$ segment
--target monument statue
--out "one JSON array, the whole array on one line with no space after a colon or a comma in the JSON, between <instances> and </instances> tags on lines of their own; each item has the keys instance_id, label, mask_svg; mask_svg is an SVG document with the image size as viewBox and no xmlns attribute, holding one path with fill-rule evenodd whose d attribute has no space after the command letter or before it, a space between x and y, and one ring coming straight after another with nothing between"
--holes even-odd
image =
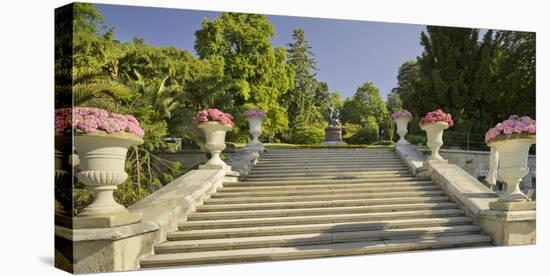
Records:
<instances>
[{"instance_id":1,"label":"monument statue","mask_svg":"<svg viewBox=\"0 0 550 276\"><path fill-rule=\"evenodd\" d=\"M340 111L332 106L330 106L329 109L329 127L339 127L341 126L340 115Z\"/></svg>"},{"instance_id":2,"label":"monument statue","mask_svg":"<svg viewBox=\"0 0 550 276\"><path fill-rule=\"evenodd\" d=\"M331 146L339 146L346 145L342 138L342 132L340 116L340 111L332 106L328 107L328 126L325 130L325 141L321 144Z\"/></svg>"}]
</instances>

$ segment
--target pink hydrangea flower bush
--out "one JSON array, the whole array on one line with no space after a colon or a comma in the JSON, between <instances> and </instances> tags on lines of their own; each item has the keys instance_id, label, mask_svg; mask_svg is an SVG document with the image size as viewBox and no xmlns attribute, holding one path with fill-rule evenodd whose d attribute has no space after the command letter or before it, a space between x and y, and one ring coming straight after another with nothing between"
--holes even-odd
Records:
<instances>
[{"instance_id":1,"label":"pink hydrangea flower bush","mask_svg":"<svg viewBox=\"0 0 550 276\"><path fill-rule=\"evenodd\" d=\"M194 124L199 124L207 122L214 121L218 122L222 125L229 125L233 127L234 127L233 117L230 113L225 113L217 109L205 109L201 111L192 119Z\"/></svg>"},{"instance_id":2,"label":"pink hydrangea flower bush","mask_svg":"<svg viewBox=\"0 0 550 276\"><path fill-rule=\"evenodd\" d=\"M427 113L419 122L419 126L422 126L426 124L441 122L444 122L451 126L453 125L453 122L451 114L444 113L442 109L437 109L437 110L430 112Z\"/></svg>"},{"instance_id":3,"label":"pink hydrangea flower bush","mask_svg":"<svg viewBox=\"0 0 550 276\"><path fill-rule=\"evenodd\" d=\"M102 109L86 107L76 107L72 108L63 108L55 110L55 132L63 133L69 129L73 129L82 131L86 133L90 133L96 130L101 130L108 133L121 132L127 132L142 137L144 136L144 132L141 128L138 121L134 116L112 113Z\"/></svg>"},{"instance_id":4,"label":"pink hydrangea flower bush","mask_svg":"<svg viewBox=\"0 0 550 276\"><path fill-rule=\"evenodd\" d=\"M265 118L266 116L265 112L259 109L251 109L244 112L243 116L246 118L255 116Z\"/></svg>"},{"instance_id":5,"label":"pink hydrangea flower bush","mask_svg":"<svg viewBox=\"0 0 550 276\"><path fill-rule=\"evenodd\" d=\"M497 124L495 127L490 129L485 135L485 141L487 142L492 140L502 135L523 134L536 135L536 121L529 117L525 116L520 117L517 115L511 115L508 119L502 122Z\"/></svg>"},{"instance_id":6,"label":"pink hydrangea flower bush","mask_svg":"<svg viewBox=\"0 0 550 276\"><path fill-rule=\"evenodd\" d=\"M392 120L395 120L397 118L404 117L411 121L413 117L411 113L407 110L400 110L400 111L393 112L391 116Z\"/></svg>"}]
</instances>

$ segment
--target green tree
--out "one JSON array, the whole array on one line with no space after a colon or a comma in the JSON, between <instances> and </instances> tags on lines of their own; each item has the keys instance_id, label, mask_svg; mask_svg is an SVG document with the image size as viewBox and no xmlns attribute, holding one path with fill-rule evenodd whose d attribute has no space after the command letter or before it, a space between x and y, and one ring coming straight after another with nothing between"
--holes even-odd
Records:
<instances>
[{"instance_id":1,"label":"green tree","mask_svg":"<svg viewBox=\"0 0 550 276\"><path fill-rule=\"evenodd\" d=\"M305 38L303 29L293 29L292 42L288 44L288 63L295 72L294 79L294 86L287 94L285 101L288 109L289 122L294 127L305 126L313 124L319 120L319 113L315 107L320 105L328 93L328 85L315 79L317 68L309 43Z\"/></svg>"},{"instance_id":2,"label":"green tree","mask_svg":"<svg viewBox=\"0 0 550 276\"><path fill-rule=\"evenodd\" d=\"M416 60L408 60L402 64L399 68L397 78L397 87L393 88L388 98L388 107L402 109L403 107L403 102L408 102L415 101L415 88L418 84L419 78L419 68L418 64ZM391 112L395 112L395 111L388 108Z\"/></svg>"},{"instance_id":3,"label":"green tree","mask_svg":"<svg viewBox=\"0 0 550 276\"><path fill-rule=\"evenodd\" d=\"M345 99L342 114L342 120L347 123L365 125L369 116L375 118L378 125L382 125L387 119L389 115L388 111L384 102L380 95L379 89L371 82L366 82L360 86L352 97Z\"/></svg>"},{"instance_id":4,"label":"green tree","mask_svg":"<svg viewBox=\"0 0 550 276\"><path fill-rule=\"evenodd\" d=\"M291 86L292 75L289 67L286 63L286 50L280 47L272 48L271 39L275 33L273 27L264 15L233 13L221 13L219 17L211 21L207 19L203 21L200 29L196 31L195 49L201 59L205 59L214 64L221 64L219 68L222 81L215 84L216 96L210 106L220 108L235 115L238 125L244 126L245 122L238 116L250 106L258 107L267 113L267 119L265 123L265 134L269 135L287 128L288 123L285 109L280 105L281 97Z\"/></svg>"},{"instance_id":5,"label":"green tree","mask_svg":"<svg viewBox=\"0 0 550 276\"><path fill-rule=\"evenodd\" d=\"M412 92L400 93L405 108L420 116L439 107L453 115L456 130L463 133L475 133L480 134L512 114L535 116L535 33L488 30L479 41L479 29L439 27L427 26L427 33L421 33L421 43L424 47L424 52L418 59L419 77Z\"/></svg>"},{"instance_id":6,"label":"green tree","mask_svg":"<svg viewBox=\"0 0 550 276\"><path fill-rule=\"evenodd\" d=\"M389 113L390 112L391 113L402 110L403 108L403 103L401 99L401 97L399 93L391 92L388 96L388 98L386 102L386 107Z\"/></svg>"},{"instance_id":7,"label":"green tree","mask_svg":"<svg viewBox=\"0 0 550 276\"><path fill-rule=\"evenodd\" d=\"M470 127L465 112L475 94L472 84L474 80L479 47L478 43L479 29L427 26L427 33L421 32L421 44L425 49L418 61L420 68L420 78L414 100L407 101L413 110L422 115L438 108L443 108L445 112L451 113L458 129L469 131Z\"/></svg>"},{"instance_id":8,"label":"green tree","mask_svg":"<svg viewBox=\"0 0 550 276\"><path fill-rule=\"evenodd\" d=\"M330 93L329 98L329 104L333 106L338 109L342 109L344 105L344 101L340 93L341 92L336 91L332 93Z\"/></svg>"}]
</instances>

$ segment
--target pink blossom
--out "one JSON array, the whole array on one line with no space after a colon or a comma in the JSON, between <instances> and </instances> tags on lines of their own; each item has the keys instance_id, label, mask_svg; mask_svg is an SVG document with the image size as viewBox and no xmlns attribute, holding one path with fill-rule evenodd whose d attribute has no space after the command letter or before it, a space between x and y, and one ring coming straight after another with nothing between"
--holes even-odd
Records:
<instances>
[{"instance_id":1,"label":"pink blossom","mask_svg":"<svg viewBox=\"0 0 550 276\"><path fill-rule=\"evenodd\" d=\"M243 116L246 117L244 118L255 116L265 118L266 116L265 112L259 109L251 109L244 112Z\"/></svg>"},{"instance_id":2,"label":"pink blossom","mask_svg":"<svg viewBox=\"0 0 550 276\"><path fill-rule=\"evenodd\" d=\"M451 126L453 125L452 115L444 113L444 111L440 109L431 112L428 112L419 122L419 126L421 126L425 124L441 122L444 122Z\"/></svg>"},{"instance_id":3,"label":"pink blossom","mask_svg":"<svg viewBox=\"0 0 550 276\"><path fill-rule=\"evenodd\" d=\"M63 108L55 110L55 131L62 133L72 128L78 130L89 133L99 129L108 133L121 132L128 132L143 137L144 133L140 126L136 118L130 115L124 115L110 112L98 108L80 107L76 107L72 108Z\"/></svg>"},{"instance_id":4,"label":"pink blossom","mask_svg":"<svg viewBox=\"0 0 550 276\"><path fill-rule=\"evenodd\" d=\"M536 121L529 117L525 116L520 117L517 115L511 115L509 118L501 123L499 123L494 127L488 130L485 136L485 141L487 142L496 138L499 136L504 135L520 134L523 133L536 135Z\"/></svg>"},{"instance_id":5,"label":"pink blossom","mask_svg":"<svg viewBox=\"0 0 550 276\"><path fill-rule=\"evenodd\" d=\"M206 109L199 112L198 112L196 116L192 118L192 120L194 124L198 124L207 122L212 121L216 121L223 125L227 125L234 126L233 117L233 116L227 113L225 113L217 109Z\"/></svg>"},{"instance_id":6,"label":"pink blossom","mask_svg":"<svg viewBox=\"0 0 550 276\"><path fill-rule=\"evenodd\" d=\"M404 117L409 119L409 121L412 120L413 117L411 113L407 110L399 110L401 111L397 111L393 113L392 113L391 117L394 121L397 118Z\"/></svg>"},{"instance_id":7,"label":"pink blossom","mask_svg":"<svg viewBox=\"0 0 550 276\"><path fill-rule=\"evenodd\" d=\"M221 119L223 112L217 109L208 109L208 114L212 120L217 121L221 120Z\"/></svg>"}]
</instances>

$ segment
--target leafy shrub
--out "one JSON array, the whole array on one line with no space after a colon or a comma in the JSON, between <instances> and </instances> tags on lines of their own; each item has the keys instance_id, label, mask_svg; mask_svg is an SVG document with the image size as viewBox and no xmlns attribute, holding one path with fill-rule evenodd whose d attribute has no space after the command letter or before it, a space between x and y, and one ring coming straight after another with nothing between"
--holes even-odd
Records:
<instances>
[{"instance_id":1,"label":"leafy shrub","mask_svg":"<svg viewBox=\"0 0 550 276\"><path fill-rule=\"evenodd\" d=\"M378 141L379 126L376 120L373 116L369 116L363 126L354 125L350 125L346 124L345 126L348 127L348 132L345 136L348 142L352 144L371 144Z\"/></svg>"},{"instance_id":2,"label":"leafy shrub","mask_svg":"<svg viewBox=\"0 0 550 276\"><path fill-rule=\"evenodd\" d=\"M415 145L425 145L426 143L426 136L421 134L411 134L406 136L406 139L410 144Z\"/></svg>"},{"instance_id":3,"label":"leafy shrub","mask_svg":"<svg viewBox=\"0 0 550 276\"><path fill-rule=\"evenodd\" d=\"M314 144L321 143L324 139L325 134L323 129L316 127L311 126L307 126L305 127L300 127L293 132L290 138L290 142L294 144Z\"/></svg>"},{"instance_id":4,"label":"leafy shrub","mask_svg":"<svg viewBox=\"0 0 550 276\"><path fill-rule=\"evenodd\" d=\"M360 125L348 123L346 123L342 125L343 138L346 139L346 140L351 138L357 134L361 127Z\"/></svg>"}]
</instances>

